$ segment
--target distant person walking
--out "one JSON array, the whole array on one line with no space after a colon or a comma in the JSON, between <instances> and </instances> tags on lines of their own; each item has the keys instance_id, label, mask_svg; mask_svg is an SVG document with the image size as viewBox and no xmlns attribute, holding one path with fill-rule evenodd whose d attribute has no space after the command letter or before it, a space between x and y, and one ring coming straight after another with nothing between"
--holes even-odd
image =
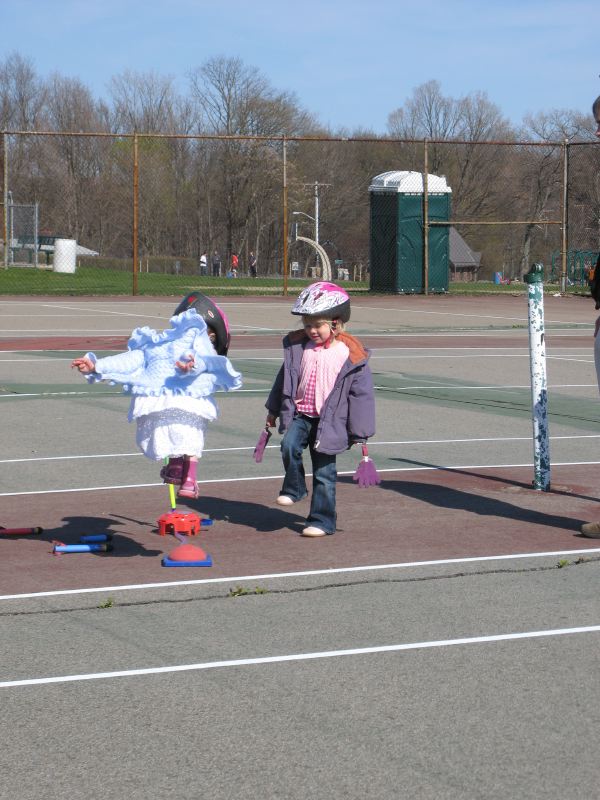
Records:
<instances>
[{"instance_id":1,"label":"distant person walking","mask_svg":"<svg viewBox=\"0 0 600 800\"><path fill-rule=\"evenodd\" d=\"M199 264L200 276L204 276L208 275L208 256L206 251L202 251L204 252L200 255Z\"/></svg>"},{"instance_id":2,"label":"distant person walking","mask_svg":"<svg viewBox=\"0 0 600 800\"><path fill-rule=\"evenodd\" d=\"M255 255L251 250L249 257L249 265L250 275L253 279L257 277L257 260Z\"/></svg>"},{"instance_id":3,"label":"distant person walking","mask_svg":"<svg viewBox=\"0 0 600 800\"><path fill-rule=\"evenodd\" d=\"M213 277L219 277L221 274L221 258L217 250L215 249L212 256L212 273Z\"/></svg>"}]
</instances>

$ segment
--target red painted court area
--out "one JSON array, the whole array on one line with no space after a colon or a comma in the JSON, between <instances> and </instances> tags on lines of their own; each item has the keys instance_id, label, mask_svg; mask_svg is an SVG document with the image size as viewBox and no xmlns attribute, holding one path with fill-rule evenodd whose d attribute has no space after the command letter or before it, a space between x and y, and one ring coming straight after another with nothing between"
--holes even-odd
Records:
<instances>
[{"instance_id":1,"label":"red painted court area","mask_svg":"<svg viewBox=\"0 0 600 800\"><path fill-rule=\"evenodd\" d=\"M215 524L191 540L213 556L211 569L162 568L160 558L178 544L172 537L158 536L157 519L169 507L165 487L28 496L24 499L0 497L0 511L5 527L32 523L45 525L43 536L1 537L0 585L4 594L10 594L230 576L247 576L287 572L509 554L595 548L599 542L579 536L579 524L594 517L599 505L586 467L556 468L556 490L544 494L528 488L530 469L408 471L385 475L381 486L359 490L348 477L341 477L338 489L338 533L317 542L298 536L308 507L306 499L289 511L274 504L280 480L237 483L234 490L228 483L201 485L201 497L184 508L212 518ZM52 542L76 543L82 534L113 533L113 553L52 555Z\"/></svg>"}]
</instances>

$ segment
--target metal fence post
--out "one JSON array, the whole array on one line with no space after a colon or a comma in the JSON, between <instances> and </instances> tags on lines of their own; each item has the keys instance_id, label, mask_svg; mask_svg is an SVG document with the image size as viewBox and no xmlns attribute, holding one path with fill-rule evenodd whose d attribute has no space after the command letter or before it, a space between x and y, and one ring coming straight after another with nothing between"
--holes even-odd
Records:
<instances>
[{"instance_id":1,"label":"metal fence post","mask_svg":"<svg viewBox=\"0 0 600 800\"><path fill-rule=\"evenodd\" d=\"M563 178L562 195L561 246L561 266L560 289L561 294L565 294L567 290L568 280L568 268L567 264L568 254L568 180L569 142L566 138L563 143Z\"/></svg>"},{"instance_id":2,"label":"metal fence post","mask_svg":"<svg viewBox=\"0 0 600 800\"><path fill-rule=\"evenodd\" d=\"M287 297L288 293L288 197L287 174L287 151L286 138L284 135L282 140L283 148L282 158L283 162L283 296Z\"/></svg>"},{"instance_id":3,"label":"metal fence post","mask_svg":"<svg viewBox=\"0 0 600 800\"><path fill-rule=\"evenodd\" d=\"M547 391L543 291L543 264L533 264L530 270L523 278L528 285L528 320L531 382L534 458L534 472L533 489L545 491L550 490L550 460L549 437L547 414Z\"/></svg>"},{"instance_id":4,"label":"metal fence post","mask_svg":"<svg viewBox=\"0 0 600 800\"><path fill-rule=\"evenodd\" d=\"M4 253L4 268L8 270L9 262L9 254L12 243L8 241L8 136L5 130L3 133L3 231Z\"/></svg>"},{"instance_id":5,"label":"metal fence post","mask_svg":"<svg viewBox=\"0 0 600 800\"><path fill-rule=\"evenodd\" d=\"M37 201L34 205L34 216L33 223L34 227L33 238L33 262L36 269L39 267L39 205Z\"/></svg>"},{"instance_id":6,"label":"metal fence post","mask_svg":"<svg viewBox=\"0 0 600 800\"><path fill-rule=\"evenodd\" d=\"M424 142L424 163L423 186L423 289L426 296L429 294L429 209L428 186L428 139L426 138Z\"/></svg>"},{"instance_id":7,"label":"metal fence post","mask_svg":"<svg viewBox=\"0 0 600 800\"><path fill-rule=\"evenodd\" d=\"M132 292L133 296L138 294L138 235L139 213L139 175L138 152L138 136L136 131L133 140L133 248L133 255Z\"/></svg>"}]
</instances>

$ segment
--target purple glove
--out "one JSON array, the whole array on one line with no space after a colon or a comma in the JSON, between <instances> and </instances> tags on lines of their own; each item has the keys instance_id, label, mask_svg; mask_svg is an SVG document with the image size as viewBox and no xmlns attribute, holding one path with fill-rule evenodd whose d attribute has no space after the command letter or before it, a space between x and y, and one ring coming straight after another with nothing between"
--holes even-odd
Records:
<instances>
[{"instance_id":1,"label":"purple glove","mask_svg":"<svg viewBox=\"0 0 600 800\"><path fill-rule=\"evenodd\" d=\"M362 458L353 477L353 481L357 482L360 488L364 488L382 483L372 460L368 455L368 449L365 443L362 446Z\"/></svg>"},{"instance_id":2,"label":"purple glove","mask_svg":"<svg viewBox=\"0 0 600 800\"><path fill-rule=\"evenodd\" d=\"M264 451L270 438L272 434L268 428L265 428L261 433L254 449L253 456L256 463L260 463L262 460Z\"/></svg>"}]
</instances>

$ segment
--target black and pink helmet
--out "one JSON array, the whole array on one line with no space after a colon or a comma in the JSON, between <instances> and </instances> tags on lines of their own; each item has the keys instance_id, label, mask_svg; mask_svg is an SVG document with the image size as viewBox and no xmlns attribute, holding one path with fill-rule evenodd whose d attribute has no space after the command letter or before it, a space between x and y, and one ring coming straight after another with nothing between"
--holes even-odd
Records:
<instances>
[{"instance_id":1,"label":"black and pink helmet","mask_svg":"<svg viewBox=\"0 0 600 800\"><path fill-rule=\"evenodd\" d=\"M194 291L185 296L173 314L177 315L193 307L203 319L207 325L215 333L216 339L214 345L218 355L226 356L229 348L231 339L228 320L224 312L209 298L198 291Z\"/></svg>"},{"instance_id":2,"label":"black and pink helmet","mask_svg":"<svg viewBox=\"0 0 600 800\"><path fill-rule=\"evenodd\" d=\"M350 319L350 297L344 289L335 284L323 280L310 285L301 292L294 305L291 313L297 315L322 317L328 319L338 319L345 323Z\"/></svg>"}]
</instances>

